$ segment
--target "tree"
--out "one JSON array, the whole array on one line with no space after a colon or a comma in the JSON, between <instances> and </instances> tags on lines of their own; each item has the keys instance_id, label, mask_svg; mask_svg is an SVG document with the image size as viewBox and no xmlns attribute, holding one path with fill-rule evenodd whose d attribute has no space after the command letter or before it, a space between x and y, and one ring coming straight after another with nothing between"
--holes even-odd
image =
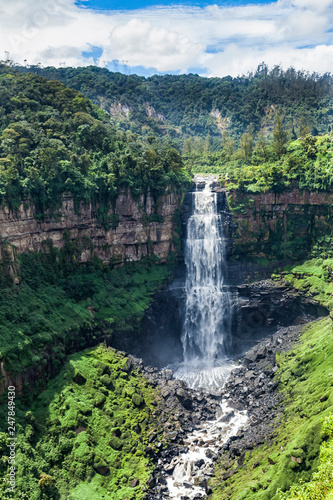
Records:
<instances>
[{"instance_id":1,"label":"tree","mask_svg":"<svg viewBox=\"0 0 333 500\"><path fill-rule=\"evenodd\" d=\"M254 129L252 124L248 127L248 131L241 136L240 146L241 150L241 153L242 157L246 163L250 163L252 158L253 151L254 133Z\"/></svg>"},{"instance_id":2,"label":"tree","mask_svg":"<svg viewBox=\"0 0 333 500\"><path fill-rule=\"evenodd\" d=\"M268 145L267 140L263 131L264 130L260 130L257 135L257 139L255 151L256 155L258 156L260 160L267 161L268 157L268 148L267 150Z\"/></svg>"},{"instance_id":3,"label":"tree","mask_svg":"<svg viewBox=\"0 0 333 500\"><path fill-rule=\"evenodd\" d=\"M223 131L222 137L223 143L223 152L225 153L226 161L229 161L235 151L236 142L235 141L232 137L230 137L228 132L227 131Z\"/></svg>"},{"instance_id":4,"label":"tree","mask_svg":"<svg viewBox=\"0 0 333 500\"><path fill-rule=\"evenodd\" d=\"M280 159L282 155L285 151L286 150L285 146L287 142L288 136L287 132L284 130L283 123L283 118L278 112L276 116L275 125L273 131L273 144L274 150L278 158Z\"/></svg>"},{"instance_id":5,"label":"tree","mask_svg":"<svg viewBox=\"0 0 333 500\"><path fill-rule=\"evenodd\" d=\"M209 132L206 137L205 145L204 150L206 156L208 156L210 152L211 140Z\"/></svg>"}]
</instances>

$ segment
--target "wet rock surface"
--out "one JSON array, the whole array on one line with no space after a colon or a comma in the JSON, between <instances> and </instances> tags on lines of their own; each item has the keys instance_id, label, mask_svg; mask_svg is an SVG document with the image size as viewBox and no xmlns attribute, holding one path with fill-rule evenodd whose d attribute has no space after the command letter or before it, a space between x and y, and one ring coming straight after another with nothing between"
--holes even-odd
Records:
<instances>
[{"instance_id":1,"label":"wet rock surface","mask_svg":"<svg viewBox=\"0 0 333 500\"><path fill-rule=\"evenodd\" d=\"M222 391L222 396L228 400L229 406L239 410L246 410L248 417L248 426L246 430L238 435L233 437L223 445L222 451L228 451L231 457L236 456L241 456L245 451L250 450L268 440L274 432L274 425L278 423L283 411L281 404L281 396L276 390L278 386L278 380L275 375L278 370L276 352L289 351L300 337L304 325L296 325L279 329L276 333L249 350L239 362L239 366L233 371Z\"/></svg>"},{"instance_id":2,"label":"wet rock surface","mask_svg":"<svg viewBox=\"0 0 333 500\"><path fill-rule=\"evenodd\" d=\"M278 284L270 279L266 279L247 285L237 285L237 303L235 307L233 332L232 339L232 351L237 354L242 346L246 346L245 349L249 349L269 334L274 335L278 328L290 326L291 325L302 324L313 320L319 316L324 316L328 314L327 310L320 305L314 300L304 296L304 295L290 286Z\"/></svg>"},{"instance_id":3,"label":"wet rock surface","mask_svg":"<svg viewBox=\"0 0 333 500\"><path fill-rule=\"evenodd\" d=\"M167 480L181 462L180 458L181 454L186 453L193 444L188 441L188 435L201 429L206 422L214 419L220 408L220 398L216 399L216 394L210 394L204 391L196 391L188 388L183 381L174 379L172 369L161 370L152 366L145 366L142 359L129 355L131 361L160 393L163 400L163 412L157 410L152 414L164 429L164 437L169 443L166 449L161 445L157 454L149 445L146 449L146 453L150 456L156 468L149 481L149 489L144 500L170 499ZM196 484L205 494L207 487L207 479L213 475L213 467L207 467L207 460L200 458L194 468L200 473L196 479ZM209 450L209 443L203 449L207 450L209 463L216 462L217 455L213 450ZM195 485L190 481L181 481L187 483L184 487L191 491ZM151 435L150 440L154 441L158 436ZM203 498L202 495L195 498Z\"/></svg>"},{"instance_id":4,"label":"wet rock surface","mask_svg":"<svg viewBox=\"0 0 333 500\"><path fill-rule=\"evenodd\" d=\"M278 381L275 375L278 369L276 352L290 350L299 337L303 328L303 324L282 328L252 348L240 359L224 387L214 391L192 390L182 381L173 379L172 370L160 370L151 366L145 366L139 358L130 357L155 387L159 387L164 400L166 412L177 416L178 426L166 419L165 437L170 441L168 447L152 457L156 468L150 479L149 487L144 500L166 500L174 498L195 500L201 498L209 498L210 493L209 480L213 475L216 462L223 456L223 461L237 461L240 467L244 453L271 439L282 415L281 398L277 391ZM171 476L175 486L188 493L170 494L169 486ZM187 453L200 449L200 458L186 462ZM232 435L232 424L237 417L239 422L236 433ZM211 436L210 429L217 421L218 426ZM223 479L226 480L233 472L228 470ZM238 417L246 414L247 421ZM174 479L179 476L178 483ZM181 472L177 477L177 470Z\"/></svg>"}]
</instances>

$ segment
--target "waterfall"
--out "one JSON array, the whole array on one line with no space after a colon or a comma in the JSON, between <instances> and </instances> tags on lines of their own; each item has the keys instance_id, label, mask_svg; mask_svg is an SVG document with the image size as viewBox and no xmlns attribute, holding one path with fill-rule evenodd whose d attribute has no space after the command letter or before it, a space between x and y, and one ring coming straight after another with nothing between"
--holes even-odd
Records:
<instances>
[{"instance_id":1,"label":"waterfall","mask_svg":"<svg viewBox=\"0 0 333 500\"><path fill-rule=\"evenodd\" d=\"M217 210L217 193L213 191L211 182L206 182L203 190L196 190L193 194L194 211L188 221L185 251L186 279L186 299L185 318L182 339L185 363L197 360L202 360L208 363L227 353L228 343L230 339L231 319L231 301L230 294L225 285L227 269L226 262L226 247L221 216Z\"/></svg>"},{"instance_id":2,"label":"waterfall","mask_svg":"<svg viewBox=\"0 0 333 500\"><path fill-rule=\"evenodd\" d=\"M205 179L204 188L200 190L202 183L196 186L196 190L192 193L193 199L193 213L188 221L185 249L186 280L185 284L186 302L182 338L184 362L176 371L175 376L184 380L192 387L221 387L231 370L231 362L226 358L231 336L231 316L232 304L231 295L226 284L227 267L226 262L226 244L221 216L218 212L217 201L217 194L214 190L214 183L212 179Z\"/></svg>"},{"instance_id":3,"label":"waterfall","mask_svg":"<svg viewBox=\"0 0 333 500\"><path fill-rule=\"evenodd\" d=\"M214 190L214 182L205 178L204 188L198 183L193 194L193 213L188 221L185 251L186 279L185 286L186 298L184 323L182 337L184 362L176 367L175 377L186 381L189 386L196 389L200 388L218 398L220 393L216 389L222 388L234 366L231 360L227 358L229 343L231 339L231 322L232 296L226 283L227 270L226 259L226 244L221 216L218 211L217 194ZM212 452L217 454L230 436L235 434L247 421L246 412L241 412L229 407L226 401L222 400L215 420L201 423L201 429L195 429L184 438L185 451L173 459L166 472L168 492L167 498L173 499L184 498L192 499L199 498L206 498L206 482L213 474L214 463L210 457ZM169 474L174 466L172 475Z\"/></svg>"}]
</instances>

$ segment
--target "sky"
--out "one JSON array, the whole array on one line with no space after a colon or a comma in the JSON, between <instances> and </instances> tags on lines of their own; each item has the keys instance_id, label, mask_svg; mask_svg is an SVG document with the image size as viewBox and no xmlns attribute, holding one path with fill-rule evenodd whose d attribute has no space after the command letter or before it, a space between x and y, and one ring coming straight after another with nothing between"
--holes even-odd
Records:
<instances>
[{"instance_id":1,"label":"sky","mask_svg":"<svg viewBox=\"0 0 333 500\"><path fill-rule=\"evenodd\" d=\"M255 70L262 61L270 67L278 64L285 68L292 67L318 73L333 72L333 0L279 0L271 2L255 0L204 1L176 0L172 2L165 0L106 0L0 0L0 60L10 59L17 63L28 65L37 64L44 66L86 66L92 64L129 74L137 73L141 75L194 73L210 77L237 76Z\"/></svg>"}]
</instances>

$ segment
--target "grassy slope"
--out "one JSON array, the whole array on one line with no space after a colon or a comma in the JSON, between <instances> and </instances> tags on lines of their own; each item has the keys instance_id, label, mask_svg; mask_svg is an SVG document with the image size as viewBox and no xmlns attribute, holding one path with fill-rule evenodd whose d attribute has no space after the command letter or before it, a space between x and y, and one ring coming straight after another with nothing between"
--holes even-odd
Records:
<instances>
[{"instance_id":1,"label":"grassy slope","mask_svg":"<svg viewBox=\"0 0 333 500\"><path fill-rule=\"evenodd\" d=\"M302 483L295 485L285 494L281 494L281 500L333 500L333 415L331 412L324 420L322 428L322 432L327 440L323 442L320 448L319 463L318 470L314 473L311 481L306 483Z\"/></svg>"},{"instance_id":2,"label":"grassy slope","mask_svg":"<svg viewBox=\"0 0 333 500\"><path fill-rule=\"evenodd\" d=\"M128 359L113 350L100 346L72 356L60 373L37 398L26 401L17 399L17 492L14 498L34 500L41 499L92 500L104 498L113 500L140 499L152 467L149 456L145 450L148 445L156 451L158 442L165 443L163 428L156 415L162 412L160 405L163 399L159 394L135 368L127 368ZM41 474L50 475L49 486L37 485ZM0 433L0 445L3 456L7 455L5 434ZM0 498L12 498L5 495L6 484L0 482ZM104 476L96 471L98 467L108 467L110 472ZM6 460L1 461L1 477L6 475ZM155 431L157 437L148 443L148 437ZM133 479L139 482L134 486Z\"/></svg>"},{"instance_id":3,"label":"grassy slope","mask_svg":"<svg viewBox=\"0 0 333 500\"><path fill-rule=\"evenodd\" d=\"M319 449L323 439L321 431L322 420L333 411L333 338L332 319L328 317L306 327L301 340L292 352L279 355L277 361L279 365L277 376L280 381L279 387L283 396L285 408L281 425L276 428L271 439L251 452L247 452L242 466L235 461L227 463L223 458L218 465L213 483L214 487L213 500L231 499L236 500L246 499L267 500L280 498L277 489L288 490L292 484L300 480L309 481L319 462ZM300 288L306 289L326 306L332 307L332 298L333 288L331 278L328 277L327 268L333 262L315 260L289 270L284 279ZM238 471L225 481L220 478L232 468ZM321 497L311 496L303 498L314 500Z\"/></svg>"},{"instance_id":4,"label":"grassy slope","mask_svg":"<svg viewBox=\"0 0 333 500\"><path fill-rule=\"evenodd\" d=\"M282 280L284 283L288 284L312 297L331 311L333 311L333 287L332 283L333 277L333 259L323 259L319 258L308 261L302 264L286 268L284 272L277 275L273 275L273 279L278 281Z\"/></svg>"},{"instance_id":5,"label":"grassy slope","mask_svg":"<svg viewBox=\"0 0 333 500\"><path fill-rule=\"evenodd\" d=\"M33 254L25 256L29 261L20 267L23 276L21 285L1 291L0 318L0 346L1 356L5 361L5 369L17 373L49 362L51 348L53 355L52 366L56 371L62 364L66 352L71 352L95 343L105 335L112 334L119 334L123 331L138 331L144 310L148 307L153 293L169 274L169 268L165 265L131 264L115 269L106 268L78 269L70 274L61 274L61 270L52 267L52 261L48 267L46 262L41 263Z\"/></svg>"}]
</instances>

